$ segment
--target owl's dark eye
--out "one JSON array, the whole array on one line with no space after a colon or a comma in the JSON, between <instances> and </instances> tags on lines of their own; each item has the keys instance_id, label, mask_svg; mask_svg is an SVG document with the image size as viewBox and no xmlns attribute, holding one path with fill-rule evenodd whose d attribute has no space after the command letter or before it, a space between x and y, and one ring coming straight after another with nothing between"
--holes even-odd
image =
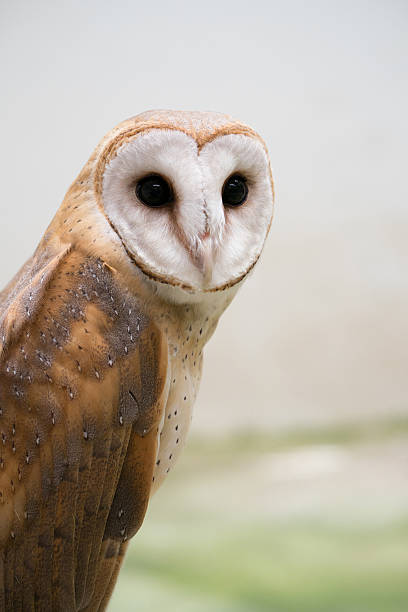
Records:
<instances>
[{"instance_id":1,"label":"owl's dark eye","mask_svg":"<svg viewBox=\"0 0 408 612\"><path fill-rule=\"evenodd\" d=\"M222 192L222 200L224 205L233 207L242 205L245 201L247 197L248 193L248 188L246 183L246 179L242 176L238 174L234 174L229 177L224 184Z\"/></svg>"},{"instance_id":2,"label":"owl's dark eye","mask_svg":"<svg viewBox=\"0 0 408 612\"><path fill-rule=\"evenodd\" d=\"M167 181L160 175L148 175L139 181L136 186L136 195L141 202L147 206L152 207L160 207L170 203L173 198L173 196L171 188Z\"/></svg>"}]
</instances>

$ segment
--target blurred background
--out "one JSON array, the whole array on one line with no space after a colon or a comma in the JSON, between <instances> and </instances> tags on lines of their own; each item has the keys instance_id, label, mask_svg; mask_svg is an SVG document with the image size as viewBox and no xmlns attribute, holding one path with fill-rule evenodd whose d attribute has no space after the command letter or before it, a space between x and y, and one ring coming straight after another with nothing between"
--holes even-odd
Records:
<instances>
[{"instance_id":1,"label":"blurred background","mask_svg":"<svg viewBox=\"0 0 408 612\"><path fill-rule=\"evenodd\" d=\"M103 134L121 120L150 108L220 110L242 119L260 132L269 147L277 191L275 219L262 260L221 321L207 348L203 380L189 441L180 464L151 502L144 526L133 542L109 609L113 611L224 612L405 612L408 608L408 243L407 118L408 96L408 4L404 1L241 1L105 2L0 1L1 96L0 107L2 194L1 200L0 283L3 287L32 252L70 185Z\"/></svg>"}]
</instances>

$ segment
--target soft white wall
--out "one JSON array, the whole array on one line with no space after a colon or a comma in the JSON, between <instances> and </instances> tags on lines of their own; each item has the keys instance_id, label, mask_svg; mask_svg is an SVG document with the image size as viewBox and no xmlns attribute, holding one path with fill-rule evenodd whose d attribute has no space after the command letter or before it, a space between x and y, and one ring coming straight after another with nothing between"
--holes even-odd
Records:
<instances>
[{"instance_id":1,"label":"soft white wall","mask_svg":"<svg viewBox=\"0 0 408 612\"><path fill-rule=\"evenodd\" d=\"M405 1L379 2L212 1L199 2L62 2L18 0L0 5L1 96L0 107L2 193L1 198L0 285L4 285L34 248L69 185L104 132L120 120L148 108L214 109L231 113L257 128L269 145L277 186L276 217L262 263L222 320L217 333L208 348L204 378L194 426L215 429L233 426L281 426L407 413L408 377L407 173L408 9Z\"/></svg>"}]
</instances>

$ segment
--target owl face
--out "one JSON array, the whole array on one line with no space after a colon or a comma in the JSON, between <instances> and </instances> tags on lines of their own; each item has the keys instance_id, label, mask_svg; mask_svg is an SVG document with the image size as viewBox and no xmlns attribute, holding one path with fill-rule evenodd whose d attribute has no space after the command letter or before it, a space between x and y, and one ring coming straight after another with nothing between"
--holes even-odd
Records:
<instances>
[{"instance_id":1,"label":"owl face","mask_svg":"<svg viewBox=\"0 0 408 612\"><path fill-rule=\"evenodd\" d=\"M200 294L235 285L246 276L259 257L271 222L273 209L273 187L268 157L264 144L254 132L222 115L214 114L189 114L187 121L184 113L176 113L176 120L152 119L134 133L125 130L116 137L115 146L109 143L101 168L100 204L113 229L119 236L128 253L145 274L161 283L176 286L192 294Z\"/></svg>"}]
</instances>

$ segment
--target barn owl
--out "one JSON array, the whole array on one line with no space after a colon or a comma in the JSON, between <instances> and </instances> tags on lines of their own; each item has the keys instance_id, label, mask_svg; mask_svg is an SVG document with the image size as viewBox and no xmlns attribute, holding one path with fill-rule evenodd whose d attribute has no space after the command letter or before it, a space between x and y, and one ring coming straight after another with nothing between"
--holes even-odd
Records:
<instances>
[{"instance_id":1,"label":"barn owl","mask_svg":"<svg viewBox=\"0 0 408 612\"><path fill-rule=\"evenodd\" d=\"M10 610L104 610L110 597L129 540L142 524L150 496L171 470L185 441L201 374L203 348L216 327L219 318L259 258L273 217L273 184L266 147L255 131L226 115L210 112L151 111L122 122L104 137L70 188L34 254L0 295L0 608Z\"/></svg>"}]
</instances>

